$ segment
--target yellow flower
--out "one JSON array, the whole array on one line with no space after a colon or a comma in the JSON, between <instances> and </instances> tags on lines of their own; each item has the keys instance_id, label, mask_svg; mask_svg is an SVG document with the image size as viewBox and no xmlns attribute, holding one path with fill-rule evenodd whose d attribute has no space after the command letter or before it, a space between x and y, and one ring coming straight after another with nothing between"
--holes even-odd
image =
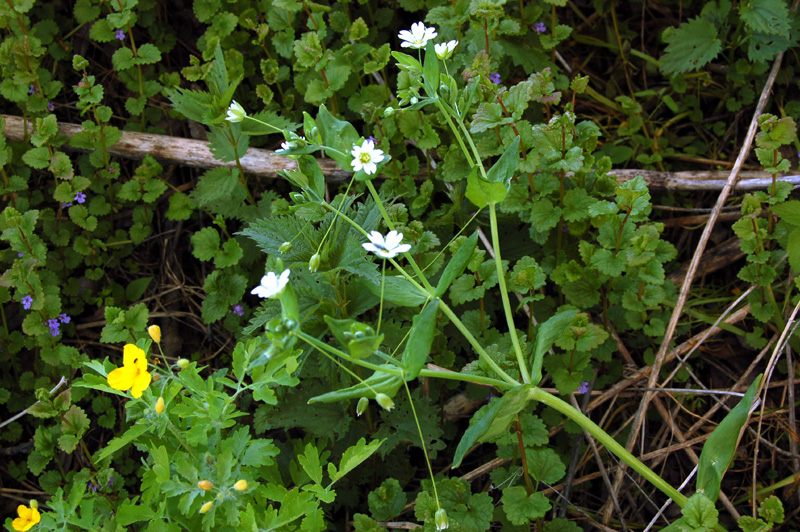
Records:
<instances>
[{"instance_id":1,"label":"yellow flower","mask_svg":"<svg viewBox=\"0 0 800 532\"><path fill-rule=\"evenodd\" d=\"M26 532L40 521L40 514L37 509L28 507L20 504L17 509L18 517L12 521L12 525L13 529L19 532Z\"/></svg>"},{"instance_id":2,"label":"yellow flower","mask_svg":"<svg viewBox=\"0 0 800 532\"><path fill-rule=\"evenodd\" d=\"M161 331L159 326L157 325L152 325L148 327L148 332L150 336L156 343L160 343L161 335Z\"/></svg>"},{"instance_id":3,"label":"yellow flower","mask_svg":"<svg viewBox=\"0 0 800 532\"><path fill-rule=\"evenodd\" d=\"M117 390L124 391L130 389L134 398L140 398L142 393L149 385L152 378L151 374L147 370L147 360L145 352L133 344L128 344L124 346L123 360L123 367L115 369L109 374L107 378L109 386Z\"/></svg>"},{"instance_id":4,"label":"yellow flower","mask_svg":"<svg viewBox=\"0 0 800 532\"><path fill-rule=\"evenodd\" d=\"M163 397L159 397L156 402L155 406L155 410L157 414L161 414L164 412L165 406L165 402Z\"/></svg>"},{"instance_id":5,"label":"yellow flower","mask_svg":"<svg viewBox=\"0 0 800 532\"><path fill-rule=\"evenodd\" d=\"M208 480L200 480L197 485L199 489L206 491L213 489L213 483L212 483Z\"/></svg>"},{"instance_id":6,"label":"yellow flower","mask_svg":"<svg viewBox=\"0 0 800 532\"><path fill-rule=\"evenodd\" d=\"M236 491L244 491L248 489L248 484L246 480L242 479L240 479L233 486Z\"/></svg>"}]
</instances>

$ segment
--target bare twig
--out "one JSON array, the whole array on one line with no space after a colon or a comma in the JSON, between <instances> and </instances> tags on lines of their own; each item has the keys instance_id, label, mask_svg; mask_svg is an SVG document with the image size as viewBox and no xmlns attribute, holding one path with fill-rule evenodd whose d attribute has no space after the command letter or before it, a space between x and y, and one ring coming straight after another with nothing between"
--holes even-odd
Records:
<instances>
[{"instance_id":1,"label":"bare twig","mask_svg":"<svg viewBox=\"0 0 800 532\"><path fill-rule=\"evenodd\" d=\"M758 119L765 108L782 62L783 52L776 56L772 69L763 89L740 152L724 186L701 236L691 262L663 340L656 355L648 383L648 388L654 388L657 383L661 367L664 362L684 307L688 298L693 279L717 219L725 202L732 191L753 143L758 126ZM630 452L635 447L644 419L644 415L653 392L646 392L634 417L634 421L626 447ZM612 501L609 497L604 512L604 522L609 523L613 510ZM619 491L623 478L624 467L621 467L615 478L615 490Z\"/></svg>"}]
</instances>

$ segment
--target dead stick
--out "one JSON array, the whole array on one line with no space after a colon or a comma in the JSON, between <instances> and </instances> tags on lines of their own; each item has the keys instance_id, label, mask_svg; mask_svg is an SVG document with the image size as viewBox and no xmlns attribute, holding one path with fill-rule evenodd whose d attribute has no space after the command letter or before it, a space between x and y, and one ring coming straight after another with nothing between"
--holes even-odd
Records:
<instances>
[{"instance_id":1,"label":"dead stick","mask_svg":"<svg viewBox=\"0 0 800 532\"><path fill-rule=\"evenodd\" d=\"M712 231L726 201L734 186L752 145L758 126L758 119L761 115L765 107L782 62L783 52L777 55L768 79L761 94L744 142L732 170L719 196L693 256L665 335L654 361L647 388L655 388L659 377L661 367L666 357L679 320L688 297L693 279ZM652 392L645 392L639 407L635 415L633 424L626 447L628 451L632 451L636 443ZM605 524L609 522L613 511L612 501L610 497L605 506L604 519ZM624 478L624 467L621 467L615 478L615 490L619 489Z\"/></svg>"}]
</instances>

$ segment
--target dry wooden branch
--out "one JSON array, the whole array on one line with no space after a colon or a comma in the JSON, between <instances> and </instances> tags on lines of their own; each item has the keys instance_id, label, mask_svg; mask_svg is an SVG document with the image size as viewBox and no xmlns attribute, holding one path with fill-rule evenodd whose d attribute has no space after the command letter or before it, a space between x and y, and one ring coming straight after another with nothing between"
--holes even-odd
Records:
<instances>
[{"instance_id":1,"label":"dry wooden branch","mask_svg":"<svg viewBox=\"0 0 800 532\"><path fill-rule=\"evenodd\" d=\"M199 168L235 167L235 162L223 162L214 158L210 150L208 141L138 132L123 131L121 139L107 150L113 155L138 161L149 155L162 162ZM621 181L626 181L640 175L644 178L650 188L664 190L722 190L728 172L718 171L663 172L648 170L622 169L610 171ZM277 178L280 171L297 168L296 162L267 149L250 148L240 161L244 171L260 177ZM26 123L20 116L1 115L5 121L4 135L10 140L17 142L25 141L35 129L31 120ZM736 186L737 190L763 189L772 184L771 174L761 171L740 172L740 180ZM332 182L339 182L350 178L351 173L341 170L333 160L322 158L317 160L327 179ZM83 130L79 124L59 123L59 134L70 137ZM800 186L800 175L782 176L778 179ZM64 150L82 151L66 144ZM422 180L428 177L424 174L415 177Z\"/></svg>"}]
</instances>

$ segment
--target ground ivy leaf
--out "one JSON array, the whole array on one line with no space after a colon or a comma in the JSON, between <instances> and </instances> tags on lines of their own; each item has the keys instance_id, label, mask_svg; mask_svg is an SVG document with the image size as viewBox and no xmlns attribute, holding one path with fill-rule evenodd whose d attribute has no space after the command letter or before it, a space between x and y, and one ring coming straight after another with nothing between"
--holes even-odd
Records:
<instances>
[{"instance_id":1,"label":"ground ivy leaf","mask_svg":"<svg viewBox=\"0 0 800 532\"><path fill-rule=\"evenodd\" d=\"M559 481L564 475L566 470L565 466L558 455L551 448L544 448L531 451L527 451L527 455L529 470L530 474L538 481L544 482L548 484L553 484Z\"/></svg>"},{"instance_id":2,"label":"ground ivy leaf","mask_svg":"<svg viewBox=\"0 0 800 532\"><path fill-rule=\"evenodd\" d=\"M668 29L663 36L663 40L668 43L665 54L660 59L662 72L668 75L674 75L701 68L716 57L721 50L722 42L718 37L717 28L710 22L702 18L696 17L683 24L678 29Z\"/></svg>"},{"instance_id":3,"label":"ground ivy leaf","mask_svg":"<svg viewBox=\"0 0 800 532\"><path fill-rule=\"evenodd\" d=\"M515 525L524 525L544 516L551 506L546 497L540 492L536 492L529 496L523 486L515 486L504 489L501 501L503 505L503 509L510 522Z\"/></svg>"}]
</instances>

